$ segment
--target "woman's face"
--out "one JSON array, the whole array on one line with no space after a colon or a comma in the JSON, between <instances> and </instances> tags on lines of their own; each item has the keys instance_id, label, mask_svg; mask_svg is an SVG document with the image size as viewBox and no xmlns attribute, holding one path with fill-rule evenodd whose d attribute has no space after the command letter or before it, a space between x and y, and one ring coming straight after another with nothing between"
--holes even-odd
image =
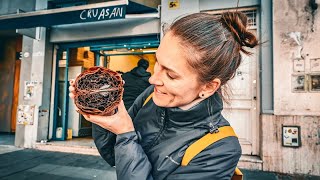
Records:
<instances>
[{"instance_id":1,"label":"woman's face","mask_svg":"<svg viewBox=\"0 0 320 180\"><path fill-rule=\"evenodd\" d=\"M198 76L196 73L188 63L184 56L185 51L183 51L178 38L173 36L169 31L164 37L161 42L156 54L157 61L154 67L154 74L150 77L149 82L154 85L154 91L153 100L155 104L161 107L179 107L182 109L189 109L195 104L200 101L199 95L201 91L201 86L198 80Z\"/></svg>"}]
</instances>

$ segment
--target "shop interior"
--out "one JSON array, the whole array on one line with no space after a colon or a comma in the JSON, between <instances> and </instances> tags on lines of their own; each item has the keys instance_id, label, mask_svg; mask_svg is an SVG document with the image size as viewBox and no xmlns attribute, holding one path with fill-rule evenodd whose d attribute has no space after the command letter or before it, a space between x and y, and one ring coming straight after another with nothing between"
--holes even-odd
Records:
<instances>
[{"instance_id":1,"label":"shop interior","mask_svg":"<svg viewBox=\"0 0 320 180\"><path fill-rule=\"evenodd\" d=\"M92 124L88 121L80 114L75 110L75 106L71 98L67 97L69 93L67 89L69 85L68 82L71 79L75 79L77 75L89 68L95 66L103 66L120 73L124 73L129 71L136 67L138 62L142 58L148 60L149 64L147 71L153 74L154 65L156 60L155 53L159 43L143 43L132 43L125 44L125 43L109 46L87 46L57 50L57 62L55 96L54 110L52 130L52 139L49 138L49 143L76 146L87 146L94 147L92 136Z\"/></svg>"}]
</instances>

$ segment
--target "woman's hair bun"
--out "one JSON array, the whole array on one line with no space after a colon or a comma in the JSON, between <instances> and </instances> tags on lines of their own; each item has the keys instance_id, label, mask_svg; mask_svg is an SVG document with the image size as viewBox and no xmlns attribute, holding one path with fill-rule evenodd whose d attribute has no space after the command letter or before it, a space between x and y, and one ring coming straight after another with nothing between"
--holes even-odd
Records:
<instances>
[{"instance_id":1,"label":"woman's hair bun","mask_svg":"<svg viewBox=\"0 0 320 180\"><path fill-rule=\"evenodd\" d=\"M231 31L234 36L236 41L238 41L241 46L244 46L252 48L258 45L258 41L255 35L249 31L247 29L247 16L241 12L235 11L237 12L226 12L222 13L221 18L221 22ZM244 50L242 49L243 52L247 53L249 53Z\"/></svg>"}]
</instances>

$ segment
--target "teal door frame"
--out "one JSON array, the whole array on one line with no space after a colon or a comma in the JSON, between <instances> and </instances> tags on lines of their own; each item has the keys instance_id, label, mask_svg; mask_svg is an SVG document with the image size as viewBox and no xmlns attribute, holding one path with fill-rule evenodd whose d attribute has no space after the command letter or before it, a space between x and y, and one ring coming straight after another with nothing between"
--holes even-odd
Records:
<instances>
[{"instance_id":1,"label":"teal door frame","mask_svg":"<svg viewBox=\"0 0 320 180\"><path fill-rule=\"evenodd\" d=\"M56 69L55 88L54 105L53 126L53 134L52 139L55 140L59 140L63 141L66 140L67 135L68 123L68 119L69 99L69 91L68 87L69 87L68 73L69 69L68 70L69 62L69 48L65 49L59 49L57 50L56 63ZM59 65L59 61L62 56L64 50L65 52L66 50L66 63L64 80L61 82L59 79L59 70L60 72ZM62 107L58 107L59 102L58 104L60 94L59 87L62 83L65 85L63 90L63 94L66 95L62 98L64 99ZM61 125L62 129L62 134L61 138L57 138L56 133L57 135L58 121L60 115L62 119Z\"/></svg>"}]
</instances>

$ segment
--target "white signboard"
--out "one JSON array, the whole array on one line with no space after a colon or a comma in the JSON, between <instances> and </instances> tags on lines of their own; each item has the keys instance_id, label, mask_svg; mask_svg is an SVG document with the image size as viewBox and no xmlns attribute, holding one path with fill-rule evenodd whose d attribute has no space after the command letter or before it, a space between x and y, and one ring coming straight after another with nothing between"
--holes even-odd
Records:
<instances>
[{"instance_id":1,"label":"white signboard","mask_svg":"<svg viewBox=\"0 0 320 180\"><path fill-rule=\"evenodd\" d=\"M34 117L35 105L19 105L18 107L17 122L18 124L29 125L33 125L34 119Z\"/></svg>"},{"instance_id":2,"label":"white signboard","mask_svg":"<svg viewBox=\"0 0 320 180\"><path fill-rule=\"evenodd\" d=\"M38 82L36 81L25 81L24 92L24 98L25 100L29 100L31 99L35 96L36 92L36 87L38 84Z\"/></svg>"}]
</instances>

